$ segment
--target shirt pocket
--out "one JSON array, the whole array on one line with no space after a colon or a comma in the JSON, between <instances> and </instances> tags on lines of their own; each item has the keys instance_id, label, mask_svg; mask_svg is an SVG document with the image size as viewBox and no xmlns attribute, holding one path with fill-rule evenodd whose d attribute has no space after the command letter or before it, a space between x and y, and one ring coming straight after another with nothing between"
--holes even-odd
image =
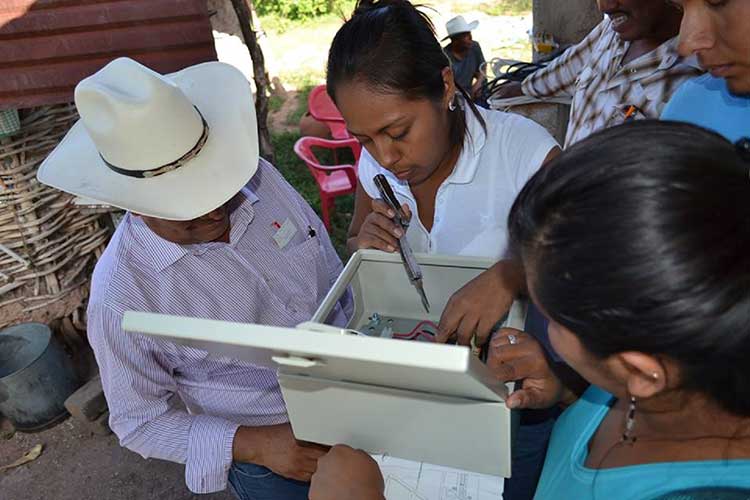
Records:
<instances>
[{"instance_id":1,"label":"shirt pocket","mask_svg":"<svg viewBox=\"0 0 750 500\"><path fill-rule=\"evenodd\" d=\"M307 238L301 243L289 247L279 254L281 258L278 264L278 272L274 277L279 288L289 294L289 301L288 305L296 303L300 306L311 308L310 313L314 313L320 298L329 290L329 278L326 263L321 251L320 240L316 235Z\"/></svg>"},{"instance_id":2,"label":"shirt pocket","mask_svg":"<svg viewBox=\"0 0 750 500\"><path fill-rule=\"evenodd\" d=\"M593 86L596 82L597 74L592 67L586 67L579 75L575 82L575 88L573 97L573 101L576 106L581 106L586 99L594 92Z\"/></svg>"},{"instance_id":3,"label":"shirt pocket","mask_svg":"<svg viewBox=\"0 0 750 500\"><path fill-rule=\"evenodd\" d=\"M627 120L640 120L650 118L658 118L658 114L654 114L656 104L649 95L654 93L648 91L638 82L632 82L624 93L616 103L612 105L605 127L612 127L623 123ZM628 111L631 106L635 106L635 110L628 118Z\"/></svg>"}]
</instances>

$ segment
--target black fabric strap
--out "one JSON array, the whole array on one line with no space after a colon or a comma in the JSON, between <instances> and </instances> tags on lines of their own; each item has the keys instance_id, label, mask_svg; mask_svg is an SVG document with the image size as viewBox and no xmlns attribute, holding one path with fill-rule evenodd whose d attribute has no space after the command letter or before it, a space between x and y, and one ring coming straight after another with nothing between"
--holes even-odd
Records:
<instances>
[{"instance_id":1,"label":"black fabric strap","mask_svg":"<svg viewBox=\"0 0 750 500\"><path fill-rule=\"evenodd\" d=\"M196 144L190 150L177 160L161 166L150 169L142 170L129 170L118 167L108 162L100 153L100 157L108 168L117 173L125 176L142 179L155 177L175 170L183 166L198 155L205 144L209 134L209 127L205 119L198 109L196 108L201 118L203 129L202 133Z\"/></svg>"}]
</instances>

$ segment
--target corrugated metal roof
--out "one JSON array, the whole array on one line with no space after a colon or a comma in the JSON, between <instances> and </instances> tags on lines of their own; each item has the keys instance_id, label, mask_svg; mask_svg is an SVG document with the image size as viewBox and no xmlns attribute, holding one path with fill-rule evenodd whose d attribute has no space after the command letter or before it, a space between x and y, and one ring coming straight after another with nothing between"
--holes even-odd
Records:
<instances>
[{"instance_id":1,"label":"corrugated metal roof","mask_svg":"<svg viewBox=\"0 0 750 500\"><path fill-rule=\"evenodd\" d=\"M83 78L95 72L112 59L121 56L129 56L162 73L178 70L190 65L217 59L205 0L0 0L0 109L21 108L72 101L74 87Z\"/></svg>"}]
</instances>

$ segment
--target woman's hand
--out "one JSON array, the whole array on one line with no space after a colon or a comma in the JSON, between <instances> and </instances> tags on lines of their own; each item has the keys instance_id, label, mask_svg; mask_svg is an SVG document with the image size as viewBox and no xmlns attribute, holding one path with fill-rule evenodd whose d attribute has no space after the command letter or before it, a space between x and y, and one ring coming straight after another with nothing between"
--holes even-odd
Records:
<instances>
[{"instance_id":1,"label":"woman's hand","mask_svg":"<svg viewBox=\"0 0 750 500\"><path fill-rule=\"evenodd\" d=\"M455 293L449 300L441 316L436 342L444 343L455 336L458 344L469 345L472 337L476 336L476 345L484 345L494 325L503 318L510 308L514 299L523 287L524 279L524 272L515 261L501 261L469 282Z\"/></svg>"},{"instance_id":2,"label":"woman's hand","mask_svg":"<svg viewBox=\"0 0 750 500\"><path fill-rule=\"evenodd\" d=\"M504 328L491 340L487 364L491 371L503 382L521 380L521 388L512 393L506 400L506 405L512 409L545 409L561 403L569 404L575 399L575 395L566 387L553 371L543 348L539 342L527 333L511 328Z\"/></svg>"},{"instance_id":3,"label":"woman's hand","mask_svg":"<svg viewBox=\"0 0 750 500\"><path fill-rule=\"evenodd\" d=\"M372 210L367 216L359 229L356 239L356 249L376 249L394 253L398 248L398 240L404 233L404 229L394 221L395 213L382 199L374 199L371 203ZM407 218L411 219L412 214L407 204L402 204L402 210Z\"/></svg>"},{"instance_id":4,"label":"woman's hand","mask_svg":"<svg viewBox=\"0 0 750 500\"><path fill-rule=\"evenodd\" d=\"M378 465L368 454L345 445L336 445L324 456L318 460L317 470L312 477L309 495L309 500L384 500L384 481Z\"/></svg>"}]
</instances>

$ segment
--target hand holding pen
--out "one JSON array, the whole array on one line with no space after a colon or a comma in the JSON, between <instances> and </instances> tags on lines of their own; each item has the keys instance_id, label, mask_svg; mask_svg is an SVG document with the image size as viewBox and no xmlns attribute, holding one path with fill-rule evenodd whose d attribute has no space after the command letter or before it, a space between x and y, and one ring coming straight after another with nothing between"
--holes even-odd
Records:
<instances>
[{"instance_id":1,"label":"hand holding pen","mask_svg":"<svg viewBox=\"0 0 750 500\"><path fill-rule=\"evenodd\" d=\"M398 249L398 239L403 236L404 230L400 224L395 220L396 215L395 211L391 208L381 199L374 199L371 204L372 208L372 212L368 215L360 228L357 238L357 249L376 249L389 252L396 252ZM408 205L404 203L400 206L404 216L410 220L412 215Z\"/></svg>"}]
</instances>

